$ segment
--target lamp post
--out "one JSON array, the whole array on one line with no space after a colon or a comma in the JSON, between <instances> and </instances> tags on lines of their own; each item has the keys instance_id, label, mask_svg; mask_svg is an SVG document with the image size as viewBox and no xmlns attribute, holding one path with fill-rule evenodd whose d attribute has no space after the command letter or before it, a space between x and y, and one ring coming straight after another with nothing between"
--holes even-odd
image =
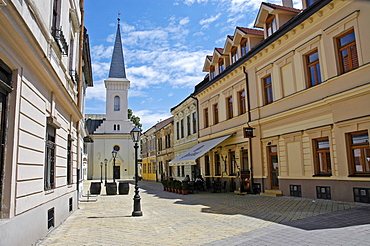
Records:
<instances>
[{"instance_id":1,"label":"lamp post","mask_svg":"<svg viewBox=\"0 0 370 246\"><path fill-rule=\"evenodd\" d=\"M113 181L115 184L115 162L117 155L118 151L114 149L112 152L113 162Z\"/></svg>"},{"instance_id":2,"label":"lamp post","mask_svg":"<svg viewBox=\"0 0 370 246\"><path fill-rule=\"evenodd\" d=\"M134 200L134 204L133 209L132 216L142 216L142 214L140 202L141 199L139 194L138 185L138 146L139 148L138 143L141 133L140 129L135 126L131 131L130 133L135 144L134 146L135 150L135 194L133 200Z\"/></svg>"},{"instance_id":3,"label":"lamp post","mask_svg":"<svg viewBox=\"0 0 370 246\"><path fill-rule=\"evenodd\" d=\"M101 184L102 182L102 170L103 162L100 163L101 171Z\"/></svg>"},{"instance_id":4,"label":"lamp post","mask_svg":"<svg viewBox=\"0 0 370 246\"><path fill-rule=\"evenodd\" d=\"M108 159L104 159L105 167L105 187L107 183L107 165Z\"/></svg>"}]
</instances>

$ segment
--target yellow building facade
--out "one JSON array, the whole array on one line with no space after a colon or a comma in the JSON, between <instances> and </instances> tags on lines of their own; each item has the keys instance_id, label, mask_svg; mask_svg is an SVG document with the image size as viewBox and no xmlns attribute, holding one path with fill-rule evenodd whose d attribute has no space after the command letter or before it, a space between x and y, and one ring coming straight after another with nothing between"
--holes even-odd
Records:
<instances>
[{"instance_id":1,"label":"yellow building facade","mask_svg":"<svg viewBox=\"0 0 370 246\"><path fill-rule=\"evenodd\" d=\"M207 56L204 65L204 71L209 73L209 80L196 85L194 94L199 104L199 143L227 135L227 138L209 151L199 159L203 175L210 180L220 178L230 191L263 192L271 189L280 191L285 195L346 201L370 202L370 155L369 140L370 118L370 51L368 47L370 36L366 26L370 21L370 4L365 1L320 0L303 2L303 10L294 9L291 2L285 1L283 6L266 3L262 3L254 25L264 30L237 27L233 36L227 36L224 48L216 48L212 56ZM246 137L247 129L253 129L253 138Z\"/></svg>"}]
</instances>

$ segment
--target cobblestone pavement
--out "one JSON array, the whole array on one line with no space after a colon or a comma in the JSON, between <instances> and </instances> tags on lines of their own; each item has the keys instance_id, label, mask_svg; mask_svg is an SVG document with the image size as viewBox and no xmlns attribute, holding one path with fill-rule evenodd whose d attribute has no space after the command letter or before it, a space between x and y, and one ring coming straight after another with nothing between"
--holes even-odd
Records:
<instances>
[{"instance_id":1,"label":"cobblestone pavement","mask_svg":"<svg viewBox=\"0 0 370 246\"><path fill-rule=\"evenodd\" d=\"M239 196L233 193L214 193L202 192L194 194L182 195L163 191L161 183L139 181L143 217L132 217L134 187L131 182L129 195L122 195L108 196L104 194L98 196L96 202L81 202L78 209L61 225L52 231L39 245L285 245L370 245L370 204L348 203L325 200L315 200L290 197L281 197L275 198L252 195ZM87 191L89 186L89 180L84 183Z\"/></svg>"}]
</instances>

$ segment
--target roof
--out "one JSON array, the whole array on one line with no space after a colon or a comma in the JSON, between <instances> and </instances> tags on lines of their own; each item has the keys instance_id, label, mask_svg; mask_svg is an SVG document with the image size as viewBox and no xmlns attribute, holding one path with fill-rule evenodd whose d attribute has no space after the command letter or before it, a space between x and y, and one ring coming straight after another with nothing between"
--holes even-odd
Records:
<instances>
[{"instance_id":1,"label":"roof","mask_svg":"<svg viewBox=\"0 0 370 246\"><path fill-rule=\"evenodd\" d=\"M126 78L125 67L123 53L121 37L120 30L120 25L118 22L116 36L113 52L112 58L111 65L110 64L109 78Z\"/></svg>"},{"instance_id":2,"label":"roof","mask_svg":"<svg viewBox=\"0 0 370 246\"><path fill-rule=\"evenodd\" d=\"M222 48L215 48L215 49L218 53L222 55L224 51L224 49Z\"/></svg>"},{"instance_id":3,"label":"roof","mask_svg":"<svg viewBox=\"0 0 370 246\"><path fill-rule=\"evenodd\" d=\"M86 127L89 134L93 134L98 127L102 124L104 120L102 119L87 119L85 123L85 127Z\"/></svg>"},{"instance_id":4,"label":"roof","mask_svg":"<svg viewBox=\"0 0 370 246\"><path fill-rule=\"evenodd\" d=\"M302 11L301 10L285 6L281 5L278 5L270 3L263 2L262 4L263 4L270 7L274 9L280 9L289 11L298 13Z\"/></svg>"},{"instance_id":5,"label":"roof","mask_svg":"<svg viewBox=\"0 0 370 246\"><path fill-rule=\"evenodd\" d=\"M240 27L235 27L240 30L246 34L262 35L262 36L264 35L264 31L262 30L248 28Z\"/></svg>"}]
</instances>

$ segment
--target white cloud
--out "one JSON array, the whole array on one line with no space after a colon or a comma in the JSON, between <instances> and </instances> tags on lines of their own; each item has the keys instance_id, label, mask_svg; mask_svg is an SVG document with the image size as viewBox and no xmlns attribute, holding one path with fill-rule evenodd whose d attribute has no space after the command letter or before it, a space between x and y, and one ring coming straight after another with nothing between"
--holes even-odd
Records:
<instances>
[{"instance_id":1,"label":"white cloud","mask_svg":"<svg viewBox=\"0 0 370 246\"><path fill-rule=\"evenodd\" d=\"M202 24L202 29L208 28L209 27L211 23L215 22L216 20L220 18L221 14L222 13L218 13L216 16L212 16L208 18L200 20L199 23L201 26Z\"/></svg>"},{"instance_id":2,"label":"white cloud","mask_svg":"<svg viewBox=\"0 0 370 246\"><path fill-rule=\"evenodd\" d=\"M144 131L151 127L160 121L164 120L172 116L169 112L165 112L161 111L154 112L150 110L140 110L136 111L133 111L134 115L138 116L140 117L140 121L143 125L143 127Z\"/></svg>"}]
</instances>

